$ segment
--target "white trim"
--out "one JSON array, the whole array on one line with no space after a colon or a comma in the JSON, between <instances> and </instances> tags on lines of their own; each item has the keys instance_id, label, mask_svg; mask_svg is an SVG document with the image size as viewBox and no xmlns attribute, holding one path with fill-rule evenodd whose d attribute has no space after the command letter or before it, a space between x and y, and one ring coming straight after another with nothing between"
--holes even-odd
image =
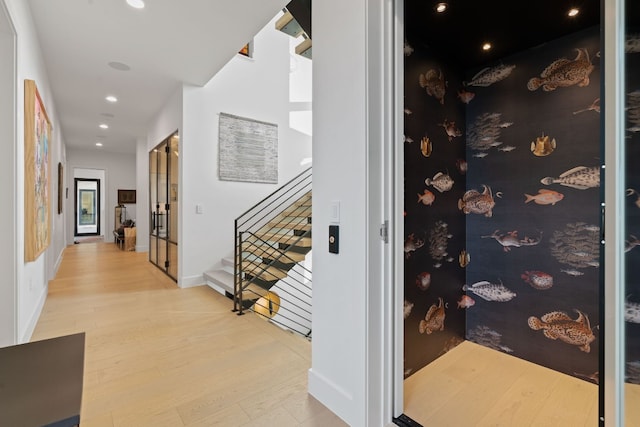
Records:
<instances>
[{"instance_id":1,"label":"white trim","mask_svg":"<svg viewBox=\"0 0 640 427\"><path fill-rule=\"evenodd\" d=\"M311 368L308 372L308 392L339 417L349 424L352 424L349 419L346 419L343 414L348 414L353 413L354 400L353 396L321 374Z\"/></svg>"},{"instance_id":2,"label":"white trim","mask_svg":"<svg viewBox=\"0 0 640 427\"><path fill-rule=\"evenodd\" d=\"M43 288L43 290L39 298L37 305L32 313L24 332L21 337L19 343L25 343L30 341L38 321L47 298L48 292L48 285Z\"/></svg>"},{"instance_id":3,"label":"white trim","mask_svg":"<svg viewBox=\"0 0 640 427\"><path fill-rule=\"evenodd\" d=\"M202 274L199 275L195 275L191 276L181 277L178 282L178 286L181 288L187 288L199 286L207 284Z\"/></svg>"},{"instance_id":4,"label":"white trim","mask_svg":"<svg viewBox=\"0 0 640 427\"><path fill-rule=\"evenodd\" d=\"M391 177L392 213L390 219L390 243L392 250L392 260L393 265L390 283L394 284L392 297L393 339L389 344L393 347L392 383L393 387L393 416L397 417L404 412L404 318L403 314L404 298L404 259L403 255L404 235L404 217L402 213L404 209L404 144L400 143L404 133L404 56L403 48L404 44L404 0L395 0L395 23L394 42L395 54L393 58L395 83L395 93L393 98L395 126L395 132L392 136L389 149L393 151Z\"/></svg>"},{"instance_id":5,"label":"white trim","mask_svg":"<svg viewBox=\"0 0 640 427\"><path fill-rule=\"evenodd\" d=\"M625 230L625 148L624 109L625 95L624 91L625 77L624 71L625 61L624 49L625 39L625 0L604 0L604 85L606 89L604 111L604 143L605 147L604 194L606 209L604 221L605 238L604 303L605 340L604 371L604 425L608 427L616 427L624 425L624 357L625 351L624 322L625 260L624 254Z\"/></svg>"},{"instance_id":6,"label":"white trim","mask_svg":"<svg viewBox=\"0 0 640 427\"><path fill-rule=\"evenodd\" d=\"M135 250L137 252L147 252L149 251L149 247L147 243L146 245L136 245Z\"/></svg>"},{"instance_id":7,"label":"white trim","mask_svg":"<svg viewBox=\"0 0 640 427\"><path fill-rule=\"evenodd\" d=\"M51 278L55 278L55 276L56 276L60 266L63 259L64 254L66 247L66 246L62 248L56 261L54 266L53 277Z\"/></svg>"}]
</instances>

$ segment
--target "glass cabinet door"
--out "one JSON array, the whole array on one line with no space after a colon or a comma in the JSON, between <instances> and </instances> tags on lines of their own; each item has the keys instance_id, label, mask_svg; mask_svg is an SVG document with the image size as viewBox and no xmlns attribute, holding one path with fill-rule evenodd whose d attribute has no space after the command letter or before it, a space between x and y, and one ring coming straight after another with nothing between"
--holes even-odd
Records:
<instances>
[{"instance_id":1,"label":"glass cabinet door","mask_svg":"<svg viewBox=\"0 0 640 427\"><path fill-rule=\"evenodd\" d=\"M150 249L149 253L150 261L177 281L177 267L178 263L177 254L178 230L177 222L178 204L178 159L179 139L177 131L150 152L149 176L150 182Z\"/></svg>"}]
</instances>

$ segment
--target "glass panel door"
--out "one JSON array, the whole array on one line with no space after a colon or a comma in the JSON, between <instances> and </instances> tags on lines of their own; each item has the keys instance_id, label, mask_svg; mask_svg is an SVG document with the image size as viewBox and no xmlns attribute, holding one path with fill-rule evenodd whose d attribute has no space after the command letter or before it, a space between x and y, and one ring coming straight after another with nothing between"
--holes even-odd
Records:
<instances>
[{"instance_id":1,"label":"glass panel door","mask_svg":"<svg viewBox=\"0 0 640 427\"><path fill-rule=\"evenodd\" d=\"M169 216L168 243L168 256L169 264L167 272L172 278L177 279L178 257L178 252L177 248L178 240L178 212L179 180L178 176L179 168L179 134L174 134L169 140L168 161L169 167L168 174L169 172L168 202L169 208L168 212Z\"/></svg>"},{"instance_id":2,"label":"glass panel door","mask_svg":"<svg viewBox=\"0 0 640 427\"><path fill-rule=\"evenodd\" d=\"M149 176L150 182L150 261L177 281L177 268L178 262L177 258L178 224L177 220L178 206L178 174L179 138L176 132L150 152Z\"/></svg>"}]
</instances>

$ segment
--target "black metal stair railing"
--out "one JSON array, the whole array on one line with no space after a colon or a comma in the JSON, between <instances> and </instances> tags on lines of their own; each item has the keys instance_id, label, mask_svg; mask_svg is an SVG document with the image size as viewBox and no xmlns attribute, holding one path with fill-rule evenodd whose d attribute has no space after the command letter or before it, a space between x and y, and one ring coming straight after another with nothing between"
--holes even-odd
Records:
<instances>
[{"instance_id":1,"label":"black metal stair railing","mask_svg":"<svg viewBox=\"0 0 640 427\"><path fill-rule=\"evenodd\" d=\"M312 272L302 261L310 249L311 228L312 168L304 171L241 215L235 220L234 245L234 311L241 315L246 310L253 311L267 318L272 322L307 337L311 337L311 292ZM277 292L272 290L275 284Z\"/></svg>"}]
</instances>

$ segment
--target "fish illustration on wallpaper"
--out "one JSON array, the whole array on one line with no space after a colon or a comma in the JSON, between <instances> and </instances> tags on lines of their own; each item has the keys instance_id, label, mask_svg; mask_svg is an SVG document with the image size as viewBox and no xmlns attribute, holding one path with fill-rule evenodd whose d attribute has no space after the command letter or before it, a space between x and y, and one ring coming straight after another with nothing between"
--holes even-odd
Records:
<instances>
[{"instance_id":1,"label":"fish illustration on wallpaper","mask_svg":"<svg viewBox=\"0 0 640 427\"><path fill-rule=\"evenodd\" d=\"M487 281L480 281L470 286L464 285L462 289L463 291L470 292L487 301L498 302L507 302L516 297L516 293L504 286L502 282L498 284Z\"/></svg>"},{"instance_id":2,"label":"fish illustration on wallpaper","mask_svg":"<svg viewBox=\"0 0 640 427\"><path fill-rule=\"evenodd\" d=\"M456 167L458 171L461 175L465 175L468 169L468 164L466 160L462 159L457 159L456 162Z\"/></svg>"},{"instance_id":3,"label":"fish illustration on wallpaper","mask_svg":"<svg viewBox=\"0 0 640 427\"><path fill-rule=\"evenodd\" d=\"M416 280L416 285L420 291L425 291L430 287L431 281L431 274L428 272L423 272L419 274L418 273Z\"/></svg>"},{"instance_id":4,"label":"fish illustration on wallpaper","mask_svg":"<svg viewBox=\"0 0 640 427\"><path fill-rule=\"evenodd\" d=\"M535 91L542 86L544 91L553 91L559 87L567 87L575 85L582 87L588 86L590 82L589 77L594 68L587 50L583 48L578 48L576 57L572 60L565 58L560 58L553 62L543 70L539 77L534 77L529 80L526 87L531 91Z\"/></svg>"},{"instance_id":5,"label":"fish illustration on wallpaper","mask_svg":"<svg viewBox=\"0 0 640 427\"><path fill-rule=\"evenodd\" d=\"M409 56L414 52L414 50L407 40L405 40L404 43L403 49L404 55L408 57Z\"/></svg>"},{"instance_id":6,"label":"fish illustration on wallpaper","mask_svg":"<svg viewBox=\"0 0 640 427\"><path fill-rule=\"evenodd\" d=\"M432 186L441 193L451 190L455 181L447 174L440 172L438 172L433 178L429 178L425 179L425 184Z\"/></svg>"},{"instance_id":7,"label":"fish illustration on wallpaper","mask_svg":"<svg viewBox=\"0 0 640 427\"><path fill-rule=\"evenodd\" d=\"M549 241L550 254L559 262L570 266L576 269L595 267L595 263L599 263L600 251L600 231L599 227L592 227L582 222L566 224L564 229L556 230L553 234ZM568 274L572 274L565 271Z\"/></svg>"},{"instance_id":8,"label":"fish illustration on wallpaper","mask_svg":"<svg viewBox=\"0 0 640 427\"><path fill-rule=\"evenodd\" d=\"M471 190L466 191L462 198L458 200L458 208L466 214L473 213L483 215L486 217L492 217L492 210L495 206L495 201L492 194L491 188L488 186L483 184L483 191ZM496 197L501 197L501 192L496 193Z\"/></svg>"},{"instance_id":9,"label":"fish illustration on wallpaper","mask_svg":"<svg viewBox=\"0 0 640 427\"><path fill-rule=\"evenodd\" d=\"M504 252L508 252L511 251L511 248L517 248L527 246L534 246L539 244L542 240L542 231L537 238L531 238L527 236L521 239L518 236L518 231L516 230L502 234L500 230L496 230L490 235L481 236L481 238L492 238L498 242L503 248Z\"/></svg>"},{"instance_id":10,"label":"fish illustration on wallpaper","mask_svg":"<svg viewBox=\"0 0 640 427\"><path fill-rule=\"evenodd\" d=\"M640 303L628 301L625 302L625 322L640 324Z\"/></svg>"},{"instance_id":11,"label":"fish illustration on wallpaper","mask_svg":"<svg viewBox=\"0 0 640 427\"><path fill-rule=\"evenodd\" d=\"M639 53L640 51L640 34L635 33L637 34L628 34L625 41L625 53Z\"/></svg>"},{"instance_id":12,"label":"fish illustration on wallpaper","mask_svg":"<svg viewBox=\"0 0 640 427\"><path fill-rule=\"evenodd\" d=\"M465 104L469 104L474 97L475 97L475 93L467 91L463 89L458 91L458 98Z\"/></svg>"},{"instance_id":13,"label":"fish illustration on wallpaper","mask_svg":"<svg viewBox=\"0 0 640 427\"><path fill-rule=\"evenodd\" d=\"M471 81L463 83L466 86L471 86L486 87L503 80L509 77L516 65L505 65L501 64L497 66L485 68L474 75Z\"/></svg>"},{"instance_id":14,"label":"fish illustration on wallpaper","mask_svg":"<svg viewBox=\"0 0 640 427\"><path fill-rule=\"evenodd\" d=\"M599 371L595 371L595 372L588 374L587 374L576 372L573 373L576 377L584 379L592 382L596 384L599 384Z\"/></svg>"},{"instance_id":15,"label":"fish illustration on wallpaper","mask_svg":"<svg viewBox=\"0 0 640 427\"><path fill-rule=\"evenodd\" d=\"M628 252L635 248L635 247L640 245L640 239L633 235L630 235L630 238L625 241L625 252Z\"/></svg>"},{"instance_id":16,"label":"fish illustration on wallpaper","mask_svg":"<svg viewBox=\"0 0 640 427\"><path fill-rule=\"evenodd\" d=\"M441 267L440 263L448 254L447 249L449 240L453 237L448 230L448 223L441 221L437 221L434 227L429 231L429 252L431 256L438 263L434 266L437 268Z\"/></svg>"},{"instance_id":17,"label":"fish illustration on wallpaper","mask_svg":"<svg viewBox=\"0 0 640 427\"><path fill-rule=\"evenodd\" d=\"M509 145L502 147L498 148L498 151L506 152L510 152L516 149L516 147L514 146Z\"/></svg>"},{"instance_id":18,"label":"fish illustration on wallpaper","mask_svg":"<svg viewBox=\"0 0 640 427\"><path fill-rule=\"evenodd\" d=\"M417 203L421 203L424 205L431 206L435 199L435 195L432 192L427 189L425 189L423 193L424 194L417 193L418 199Z\"/></svg>"},{"instance_id":19,"label":"fish illustration on wallpaper","mask_svg":"<svg viewBox=\"0 0 640 427\"><path fill-rule=\"evenodd\" d=\"M492 148L496 148L503 144L500 140L503 129L510 127L514 123L502 121L502 113L489 113L487 112L479 115L468 128L466 134L466 142L468 147L477 151L487 151Z\"/></svg>"},{"instance_id":20,"label":"fish illustration on wallpaper","mask_svg":"<svg viewBox=\"0 0 640 427\"><path fill-rule=\"evenodd\" d=\"M635 133L640 131L640 90L636 90L627 94L626 115L627 120L631 126L626 129L630 132Z\"/></svg>"},{"instance_id":21,"label":"fish illustration on wallpaper","mask_svg":"<svg viewBox=\"0 0 640 427\"><path fill-rule=\"evenodd\" d=\"M467 295L462 295L460 301L457 302L457 307L465 309L471 307L475 304L475 300Z\"/></svg>"},{"instance_id":22,"label":"fish illustration on wallpaper","mask_svg":"<svg viewBox=\"0 0 640 427\"><path fill-rule=\"evenodd\" d=\"M531 143L531 147L530 149L533 154L538 157L542 157L547 156L554 152L557 146L555 138L550 139L549 135L544 135L544 132L541 136L536 138L536 140Z\"/></svg>"},{"instance_id":23,"label":"fish illustration on wallpaper","mask_svg":"<svg viewBox=\"0 0 640 427\"><path fill-rule=\"evenodd\" d=\"M467 251L463 249L460 253L458 259L460 267L464 268L470 263L471 259L470 255Z\"/></svg>"},{"instance_id":24,"label":"fish illustration on wallpaper","mask_svg":"<svg viewBox=\"0 0 640 427\"><path fill-rule=\"evenodd\" d=\"M427 94L437 99L441 103L439 104L444 104L445 100L444 98L445 96L447 83L441 70L430 69L425 73L419 75L419 83L420 87L426 90Z\"/></svg>"},{"instance_id":25,"label":"fish illustration on wallpaper","mask_svg":"<svg viewBox=\"0 0 640 427\"><path fill-rule=\"evenodd\" d=\"M554 205L565 197L563 194L552 190L546 189L539 189L538 194L534 195L524 194L526 199L525 203L533 202L540 205Z\"/></svg>"},{"instance_id":26,"label":"fish illustration on wallpaper","mask_svg":"<svg viewBox=\"0 0 640 427\"><path fill-rule=\"evenodd\" d=\"M468 336L469 340L485 347L508 353L513 353L512 349L502 344L502 334L484 325L479 325L469 331Z\"/></svg>"},{"instance_id":27,"label":"fish illustration on wallpaper","mask_svg":"<svg viewBox=\"0 0 640 427\"><path fill-rule=\"evenodd\" d=\"M558 178L550 177L541 178L541 183L545 185L558 184L569 187L582 190L590 188L596 188L600 186L600 167L598 166L587 167L583 166L578 166L563 173Z\"/></svg>"},{"instance_id":28,"label":"fish illustration on wallpaper","mask_svg":"<svg viewBox=\"0 0 640 427\"><path fill-rule=\"evenodd\" d=\"M446 315L445 310L445 306L443 302L443 298L439 296L438 300L438 304L432 304L427 312L424 319L419 322L419 331L422 335L423 333L430 334L436 331L443 331L445 327L444 323Z\"/></svg>"},{"instance_id":29,"label":"fish illustration on wallpaper","mask_svg":"<svg viewBox=\"0 0 640 427\"><path fill-rule=\"evenodd\" d=\"M455 124L455 121L449 121L446 119L441 123L437 125L440 126L444 128L445 132L447 135L450 142L454 139L452 138L458 137L462 135L462 131L457 128Z\"/></svg>"},{"instance_id":30,"label":"fish illustration on wallpaper","mask_svg":"<svg viewBox=\"0 0 640 427\"><path fill-rule=\"evenodd\" d=\"M409 317L414 306L414 303L411 302L405 299L404 301L403 312L404 319L406 319Z\"/></svg>"},{"instance_id":31,"label":"fish illustration on wallpaper","mask_svg":"<svg viewBox=\"0 0 640 427\"><path fill-rule=\"evenodd\" d=\"M425 245L425 239L418 237L416 237L414 233L411 233L405 241L404 246L405 258L410 258L411 254Z\"/></svg>"},{"instance_id":32,"label":"fish illustration on wallpaper","mask_svg":"<svg viewBox=\"0 0 640 427\"><path fill-rule=\"evenodd\" d=\"M640 194L634 189L630 188L626 190L626 195L629 196L636 195L637 197L635 203L638 208L640 208Z\"/></svg>"},{"instance_id":33,"label":"fish illustration on wallpaper","mask_svg":"<svg viewBox=\"0 0 640 427\"><path fill-rule=\"evenodd\" d=\"M533 288L537 290L545 290L550 289L553 285L553 278L550 274L540 271L525 271L520 277Z\"/></svg>"},{"instance_id":34,"label":"fish illustration on wallpaper","mask_svg":"<svg viewBox=\"0 0 640 427\"><path fill-rule=\"evenodd\" d=\"M550 312L545 314L540 318L534 316L528 317L528 324L531 329L536 330L542 330L545 337L554 340L559 340L568 344L579 346L580 350L586 353L590 353L590 345L595 339L589 320L588 315L576 309L578 316L575 320L568 316L565 312L557 311Z\"/></svg>"},{"instance_id":35,"label":"fish illustration on wallpaper","mask_svg":"<svg viewBox=\"0 0 640 427\"><path fill-rule=\"evenodd\" d=\"M594 100L592 104L591 104L587 107L573 112L573 116L574 115L589 111L593 111L597 113L600 113L600 98L598 98Z\"/></svg>"},{"instance_id":36,"label":"fish illustration on wallpaper","mask_svg":"<svg viewBox=\"0 0 640 427\"><path fill-rule=\"evenodd\" d=\"M430 157L433 148L431 140L427 137L426 136L421 139L420 146L420 148L421 152L424 157Z\"/></svg>"}]
</instances>

